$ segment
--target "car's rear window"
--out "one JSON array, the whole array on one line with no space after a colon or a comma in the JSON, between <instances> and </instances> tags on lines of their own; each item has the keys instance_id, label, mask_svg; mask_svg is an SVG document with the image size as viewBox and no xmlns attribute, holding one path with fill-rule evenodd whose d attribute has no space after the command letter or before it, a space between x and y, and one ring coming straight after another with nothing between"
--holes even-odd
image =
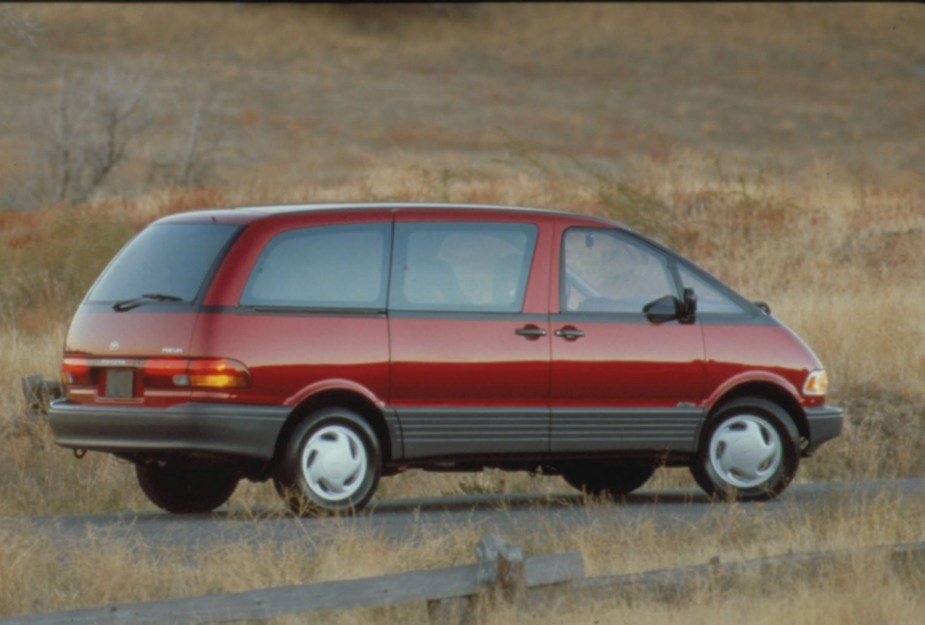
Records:
<instances>
[{"instance_id":1,"label":"car's rear window","mask_svg":"<svg viewBox=\"0 0 925 625\"><path fill-rule=\"evenodd\" d=\"M206 278L219 256L240 226L227 224L201 223L153 224L142 231L123 248L106 269L88 295L88 302L109 303L127 300L149 294L163 294L187 302L195 300Z\"/></svg>"}]
</instances>

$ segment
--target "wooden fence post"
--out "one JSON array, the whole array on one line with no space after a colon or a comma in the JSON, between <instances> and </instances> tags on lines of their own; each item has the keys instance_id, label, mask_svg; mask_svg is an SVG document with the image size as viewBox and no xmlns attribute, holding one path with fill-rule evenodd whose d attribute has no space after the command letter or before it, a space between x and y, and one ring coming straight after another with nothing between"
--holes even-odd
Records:
<instances>
[{"instance_id":1,"label":"wooden fence post","mask_svg":"<svg viewBox=\"0 0 925 625\"><path fill-rule=\"evenodd\" d=\"M514 602L520 601L525 595L526 590L525 559L523 550L519 547L506 544L499 536L486 536L481 539L476 547L476 556L480 562L491 563L495 564L493 580L485 580L486 585L493 585L495 590L499 592L505 601Z\"/></svg>"},{"instance_id":2,"label":"wooden fence post","mask_svg":"<svg viewBox=\"0 0 925 625\"><path fill-rule=\"evenodd\" d=\"M476 544L475 551L479 563L478 574L479 586L482 590L479 594L438 600L429 600L427 604L430 622L436 625L455 623L462 625L471 625L476 621L478 610L486 605L490 605L499 598L509 602L521 602L526 595L525 557L523 551L520 547L509 545L499 536L485 536Z\"/></svg>"}]
</instances>

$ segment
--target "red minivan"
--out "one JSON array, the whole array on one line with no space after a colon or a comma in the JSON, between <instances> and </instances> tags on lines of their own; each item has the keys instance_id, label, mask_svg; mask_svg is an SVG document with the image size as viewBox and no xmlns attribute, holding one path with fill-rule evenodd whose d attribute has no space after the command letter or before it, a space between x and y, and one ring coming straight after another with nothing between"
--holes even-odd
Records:
<instances>
[{"instance_id":1,"label":"red minivan","mask_svg":"<svg viewBox=\"0 0 925 625\"><path fill-rule=\"evenodd\" d=\"M53 403L49 416L56 442L71 449L108 452L134 463L140 486L153 503L171 512L206 512L226 503L240 479L271 480L296 513L318 514L360 509L372 498L380 478L408 469L475 471L488 467L558 474L575 487L592 494L623 495L643 485L658 466L689 467L700 486L712 496L747 500L779 494L793 478L799 462L842 431L842 410L826 405L827 374L813 352L762 304L749 301L683 257L617 223L571 213L509 207L403 203L264 207L196 211L162 218L141 231L110 262L77 310L65 342L62 371L67 397Z\"/></svg>"}]
</instances>

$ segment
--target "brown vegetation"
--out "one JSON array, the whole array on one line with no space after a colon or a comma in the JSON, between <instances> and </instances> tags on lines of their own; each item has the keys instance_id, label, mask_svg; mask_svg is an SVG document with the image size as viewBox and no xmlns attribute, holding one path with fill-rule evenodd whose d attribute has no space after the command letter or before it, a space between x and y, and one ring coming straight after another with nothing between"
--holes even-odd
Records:
<instances>
[{"instance_id":1,"label":"brown vegetation","mask_svg":"<svg viewBox=\"0 0 925 625\"><path fill-rule=\"evenodd\" d=\"M807 340L830 370L833 402L848 408L846 432L801 467L802 480L905 476L925 474L925 339L921 310L925 265L925 166L921 149L925 63L920 51L925 12L919 5L481 5L446 11L422 4L393 11L374 7L227 5L31 5L0 15L29 36L0 38L0 347L0 515L78 513L147 508L128 466L95 453L80 462L52 444L46 425L24 421L19 379L34 372L55 378L68 320L81 296L114 252L136 231L160 215L202 207L340 200L426 200L515 204L566 209L620 219L671 245L753 299L769 301L774 313ZM281 555L241 544L188 564L182 554L93 536L63 556L44 536L28 531L0 531L0 614L10 614L387 572L388 561L435 567L470 558L475 529L396 546L377 536L350 534L308 559L293 544ZM715 554L741 559L752 554L923 538L907 520L922 514L874 501L860 517L846 511L794 527L751 528L729 507L716 512L735 530L721 535L699 526L670 536L650 528L594 528L566 541L554 530L529 547L541 550L581 548L596 574L702 562ZM743 611L768 624L801 613L800 622L914 622L922 594L877 573L877 563L856 563L811 589L772 579L733 598L708 591L686 606L621 605L567 606L577 622L739 621ZM79 194L61 194L40 154L61 154L61 114L75 77L104 75L116 54L126 75L143 77L143 93L121 152L97 184ZM384 483L383 497L486 491L565 490L560 480L495 473L450 477L412 472ZM277 503L271 487L242 486L231 504ZM687 483L684 471L659 473L655 487ZM380 621L422 619L416 613L386 610L372 615ZM518 622L554 622L565 612L518 616ZM105 112L105 101L84 99L82 114Z\"/></svg>"},{"instance_id":2,"label":"brown vegetation","mask_svg":"<svg viewBox=\"0 0 925 625\"><path fill-rule=\"evenodd\" d=\"M320 540L311 535L283 541L264 534L260 518L253 518L254 536L266 538L194 550L155 545L117 533L88 527L81 539L67 549L25 524L0 526L4 550L0 552L0 615L41 612L225 592L240 592L257 588L362 577L470 563L481 531L475 524L460 527L422 526L411 541L395 542L368 524L350 524ZM796 514L784 522L766 520L734 504L722 507L696 523L664 529L651 518L629 523L617 517L576 528L554 523L519 537L528 554L581 550L589 576L621 574L708 563L713 558L729 563L795 551L844 550L921 539L921 530L908 520L925 512L920 504L910 506L885 495L859 504L833 500L829 508L803 516ZM505 607L487 615L486 623L622 622L627 619L649 622L739 623L746 612L749 621L761 624L842 622L863 625L914 623L923 606L921 574L892 571L881 556L858 554L833 569L820 570L810 583L782 575L744 578L731 586L715 585L706 575L700 587L682 601L664 603L651 599L580 602L563 598L551 604L515 612ZM325 623L381 622L427 623L424 603L373 610L351 610L324 616ZM296 618L272 622L305 622Z\"/></svg>"}]
</instances>

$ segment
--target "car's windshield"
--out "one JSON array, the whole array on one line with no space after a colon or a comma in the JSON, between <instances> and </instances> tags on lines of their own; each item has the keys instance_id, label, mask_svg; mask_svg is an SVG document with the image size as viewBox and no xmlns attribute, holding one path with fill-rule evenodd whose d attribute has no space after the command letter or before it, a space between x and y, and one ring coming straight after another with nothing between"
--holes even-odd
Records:
<instances>
[{"instance_id":1,"label":"car's windshield","mask_svg":"<svg viewBox=\"0 0 925 625\"><path fill-rule=\"evenodd\" d=\"M128 243L109 265L88 295L88 302L108 303L136 301L143 302L190 302L195 299L206 277L219 255L239 227L235 225L206 223L187 224L154 224L144 230ZM135 306L122 306L126 310Z\"/></svg>"}]
</instances>

